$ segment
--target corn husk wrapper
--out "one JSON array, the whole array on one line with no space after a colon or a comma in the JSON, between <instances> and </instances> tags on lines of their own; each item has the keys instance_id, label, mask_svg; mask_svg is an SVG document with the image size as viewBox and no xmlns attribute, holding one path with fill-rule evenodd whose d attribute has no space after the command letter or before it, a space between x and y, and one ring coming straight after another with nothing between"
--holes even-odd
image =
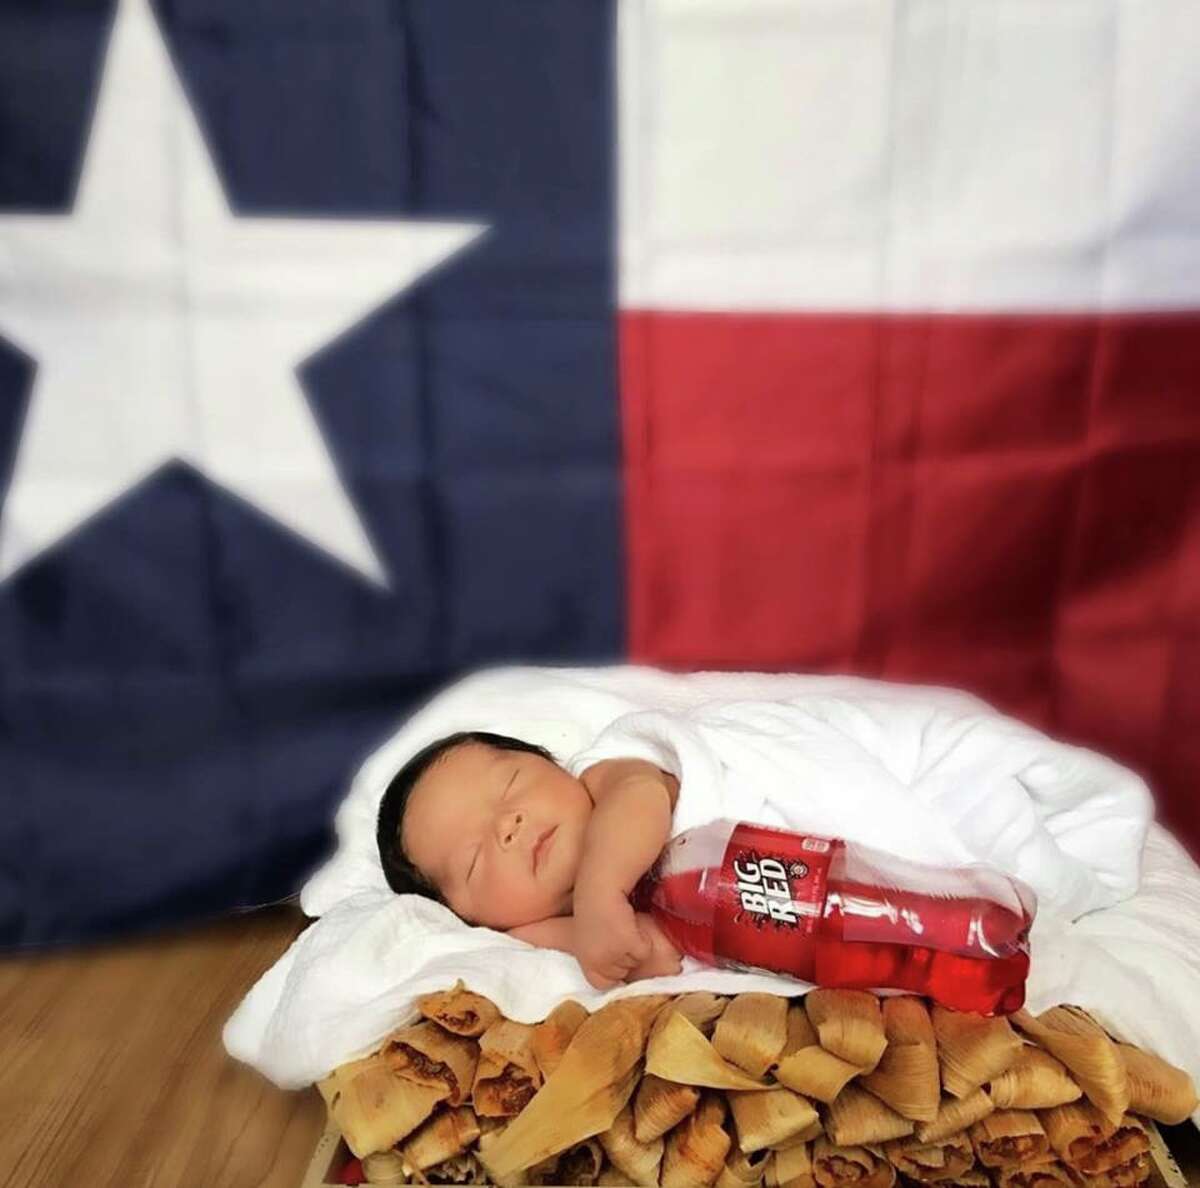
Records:
<instances>
[{"instance_id":1,"label":"corn husk wrapper","mask_svg":"<svg viewBox=\"0 0 1200 1188\"><path fill-rule=\"evenodd\" d=\"M598 1185L614 1188L630 1188L635 1182L614 1166L610 1164L603 1169L597 1181Z\"/></svg>"},{"instance_id":2,"label":"corn husk wrapper","mask_svg":"<svg viewBox=\"0 0 1200 1188\"><path fill-rule=\"evenodd\" d=\"M423 1170L460 1154L479 1138L481 1132L474 1110L467 1105L436 1114L408 1137L401 1148L403 1156L413 1167Z\"/></svg>"},{"instance_id":3,"label":"corn husk wrapper","mask_svg":"<svg viewBox=\"0 0 1200 1188\"><path fill-rule=\"evenodd\" d=\"M1026 1045L1017 1061L1006 1071L986 1085L988 1095L999 1109L1048 1109L1078 1100L1082 1095L1082 1090L1071 1078L1065 1066L1049 1053L1033 1045Z\"/></svg>"},{"instance_id":4,"label":"corn husk wrapper","mask_svg":"<svg viewBox=\"0 0 1200 1188\"><path fill-rule=\"evenodd\" d=\"M981 1090L977 1090L962 1099L944 1096L935 1119L928 1123L917 1123L915 1136L922 1142L928 1144L944 1141L951 1136L964 1130L993 1113L995 1109L994 1102Z\"/></svg>"},{"instance_id":5,"label":"corn husk wrapper","mask_svg":"<svg viewBox=\"0 0 1200 1188\"><path fill-rule=\"evenodd\" d=\"M818 1045L813 1045L784 1056L773 1070L773 1076L781 1084L808 1097L827 1103L832 1102L851 1080L860 1073L858 1067L834 1055Z\"/></svg>"},{"instance_id":6,"label":"corn husk wrapper","mask_svg":"<svg viewBox=\"0 0 1200 1188\"><path fill-rule=\"evenodd\" d=\"M733 1142L722 1125L725 1115L725 1105L719 1094L707 1093L703 1097L695 1112L671 1132L666 1140L660 1179L661 1188L694 1188L698 1185L713 1185L725 1167L725 1161Z\"/></svg>"},{"instance_id":7,"label":"corn husk wrapper","mask_svg":"<svg viewBox=\"0 0 1200 1188\"><path fill-rule=\"evenodd\" d=\"M363 1059L347 1062L317 1084L331 1116L354 1155L360 1158L390 1148L413 1131L431 1115L435 1107L449 1096L449 1087L444 1083L433 1085L415 1083L394 1070L383 1051Z\"/></svg>"},{"instance_id":8,"label":"corn husk wrapper","mask_svg":"<svg viewBox=\"0 0 1200 1188\"><path fill-rule=\"evenodd\" d=\"M633 1092L639 1072L639 1063L653 1017L663 1007L664 995L630 997L607 1004L583 1022L555 1070L524 1109L483 1153L481 1137L481 1160L494 1178L512 1175L549 1156L609 1129Z\"/></svg>"},{"instance_id":9,"label":"corn husk wrapper","mask_svg":"<svg viewBox=\"0 0 1200 1188\"><path fill-rule=\"evenodd\" d=\"M808 1017L803 1002L794 1002L789 1005L787 1016L787 1037L781 1057L772 1073L778 1082L804 1095L826 1103L832 1102L850 1080L862 1071L855 1065L843 1060L822 1048L816 1031Z\"/></svg>"},{"instance_id":10,"label":"corn husk wrapper","mask_svg":"<svg viewBox=\"0 0 1200 1188\"><path fill-rule=\"evenodd\" d=\"M557 1005L542 1022L534 1025L530 1046L543 1080L554 1071L575 1033L589 1015L585 1007L571 999Z\"/></svg>"},{"instance_id":11,"label":"corn husk wrapper","mask_svg":"<svg viewBox=\"0 0 1200 1188\"><path fill-rule=\"evenodd\" d=\"M479 1040L479 1060L472 1093L473 1104L477 1114L490 1116L515 1117L534 1096L544 1081L532 1047L534 1026L503 1019L487 1030Z\"/></svg>"},{"instance_id":12,"label":"corn husk wrapper","mask_svg":"<svg viewBox=\"0 0 1200 1188\"><path fill-rule=\"evenodd\" d=\"M361 1164L364 1177L368 1183L386 1185L407 1183L411 1170L399 1152L390 1149L371 1154L362 1159Z\"/></svg>"},{"instance_id":13,"label":"corn husk wrapper","mask_svg":"<svg viewBox=\"0 0 1200 1188\"><path fill-rule=\"evenodd\" d=\"M716 1023L711 1043L721 1057L757 1079L762 1078L782 1053L788 1035L787 1022L788 1000L777 995L764 993L742 993L733 998Z\"/></svg>"},{"instance_id":14,"label":"corn husk wrapper","mask_svg":"<svg viewBox=\"0 0 1200 1188\"><path fill-rule=\"evenodd\" d=\"M1115 1044L1098 1024L1076 1008L1052 1007L1036 1018L1023 1009L1012 1016L1013 1022L1065 1065L1088 1098L1115 1124L1129 1108L1129 1089L1125 1069Z\"/></svg>"},{"instance_id":15,"label":"corn husk wrapper","mask_svg":"<svg viewBox=\"0 0 1200 1188\"><path fill-rule=\"evenodd\" d=\"M969 1133L977 1157L983 1165L993 1168L1008 1168L1030 1163L1047 1162L1053 1158L1049 1141L1037 1115L1028 1111L1006 1110L996 1112L971 1127Z\"/></svg>"},{"instance_id":16,"label":"corn husk wrapper","mask_svg":"<svg viewBox=\"0 0 1200 1188\"><path fill-rule=\"evenodd\" d=\"M814 1178L821 1188L840 1188L844 1185L852 1185L856 1188L891 1188L896 1178L895 1168L878 1153L863 1146L840 1146L821 1138L815 1142L812 1153Z\"/></svg>"},{"instance_id":17,"label":"corn husk wrapper","mask_svg":"<svg viewBox=\"0 0 1200 1188\"><path fill-rule=\"evenodd\" d=\"M559 1156L553 1182L557 1185L595 1185L604 1164L604 1151L596 1138L591 1138L575 1145Z\"/></svg>"},{"instance_id":18,"label":"corn husk wrapper","mask_svg":"<svg viewBox=\"0 0 1200 1188\"><path fill-rule=\"evenodd\" d=\"M976 1167L958 1176L954 1176L937 1182L939 1188L991 1188L992 1181L988 1177L987 1173Z\"/></svg>"},{"instance_id":19,"label":"corn husk wrapper","mask_svg":"<svg viewBox=\"0 0 1200 1188\"><path fill-rule=\"evenodd\" d=\"M782 1143L771 1145L775 1149L780 1149L804 1142L810 1142L825 1134L823 1122L819 1118L791 1139Z\"/></svg>"},{"instance_id":20,"label":"corn husk wrapper","mask_svg":"<svg viewBox=\"0 0 1200 1188\"><path fill-rule=\"evenodd\" d=\"M899 996L884 1000L881 1009L887 1046L875 1070L861 1077L859 1083L901 1115L914 1121L932 1121L937 1115L941 1097L939 1068L936 1040L928 1010L920 999L912 996Z\"/></svg>"},{"instance_id":21,"label":"corn husk wrapper","mask_svg":"<svg viewBox=\"0 0 1200 1188\"><path fill-rule=\"evenodd\" d=\"M729 997L705 991L694 991L682 995L672 1000L668 1007L664 1007L664 1015L669 1010L673 1010L683 1015L707 1037L712 1037L715 1026L730 1003Z\"/></svg>"},{"instance_id":22,"label":"corn husk wrapper","mask_svg":"<svg viewBox=\"0 0 1200 1188\"><path fill-rule=\"evenodd\" d=\"M914 1132L914 1123L898 1114L872 1095L854 1085L848 1085L828 1107L825 1123L826 1134L830 1142L836 1146L849 1147L877 1144L910 1135Z\"/></svg>"},{"instance_id":23,"label":"corn husk wrapper","mask_svg":"<svg viewBox=\"0 0 1200 1188\"><path fill-rule=\"evenodd\" d=\"M1089 1101L1079 1101L1043 1111L1038 1115L1048 1137L1051 1148L1061 1160L1074 1166L1089 1155L1100 1144L1113 1135L1117 1126Z\"/></svg>"},{"instance_id":24,"label":"corn husk wrapper","mask_svg":"<svg viewBox=\"0 0 1200 1188\"><path fill-rule=\"evenodd\" d=\"M1152 1168L1150 1154L1144 1154L1137 1157L1132 1161L1095 1176L1079 1174L1078 1181L1085 1188L1137 1188L1148 1183Z\"/></svg>"},{"instance_id":25,"label":"corn husk wrapper","mask_svg":"<svg viewBox=\"0 0 1200 1188\"><path fill-rule=\"evenodd\" d=\"M658 1185L659 1170L664 1151L664 1144L661 1138L646 1142L640 1142L635 1138L633 1108L627 1104L620 1112L609 1129L597 1136L601 1146L611 1162L635 1184L653 1188Z\"/></svg>"},{"instance_id":26,"label":"corn husk wrapper","mask_svg":"<svg viewBox=\"0 0 1200 1188\"><path fill-rule=\"evenodd\" d=\"M1129 1045L1117 1043L1118 1056L1125 1068L1130 1099L1128 1110L1172 1126L1186 1121L1199 1105L1196 1088L1189 1074L1155 1055Z\"/></svg>"},{"instance_id":27,"label":"corn husk wrapper","mask_svg":"<svg viewBox=\"0 0 1200 1188\"><path fill-rule=\"evenodd\" d=\"M638 1142L647 1143L659 1138L694 1111L702 1095L698 1088L666 1080L652 1074L645 1074L638 1086L633 1103L634 1135Z\"/></svg>"},{"instance_id":28,"label":"corn husk wrapper","mask_svg":"<svg viewBox=\"0 0 1200 1188\"><path fill-rule=\"evenodd\" d=\"M962 1098L1007 1071L1020 1058L1024 1045L1004 1017L990 1018L975 1014L952 1011L935 1004L931 1016L936 1037L942 1084L945 1091L953 1096Z\"/></svg>"},{"instance_id":29,"label":"corn husk wrapper","mask_svg":"<svg viewBox=\"0 0 1200 1188\"><path fill-rule=\"evenodd\" d=\"M394 1031L384 1042L382 1052L393 1070L412 1083L435 1087L444 1085L449 1091L447 1099L449 1105L456 1107L463 1105L471 1097L473 1084L477 1076L480 1048L475 1040L449 1033L433 1022L423 1021Z\"/></svg>"},{"instance_id":30,"label":"corn husk wrapper","mask_svg":"<svg viewBox=\"0 0 1200 1188\"><path fill-rule=\"evenodd\" d=\"M676 1011L667 1011L664 1018L651 1034L647 1048L645 1066L647 1072L671 1081L717 1089L753 1090L767 1088L766 1082L755 1079L723 1059L710 1042L688 1018Z\"/></svg>"},{"instance_id":31,"label":"corn husk wrapper","mask_svg":"<svg viewBox=\"0 0 1200 1188\"><path fill-rule=\"evenodd\" d=\"M816 1030L821 1046L843 1060L856 1066L860 1072L869 1072L876 1067L887 1044L879 1002L876 996L866 991L817 989L809 992L804 1001L808 1019Z\"/></svg>"},{"instance_id":32,"label":"corn husk wrapper","mask_svg":"<svg viewBox=\"0 0 1200 1188\"><path fill-rule=\"evenodd\" d=\"M477 1038L502 1017L500 1010L486 997L466 989L460 978L451 990L432 993L418 997L416 1005L421 1015L456 1035Z\"/></svg>"},{"instance_id":33,"label":"corn husk wrapper","mask_svg":"<svg viewBox=\"0 0 1200 1188\"><path fill-rule=\"evenodd\" d=\"M1097 1175L1133 1161L1140 1155L1149 1153L1150 1143L1148 1134L1142 1122L1131 1114L1127 1114L1111 1135L1093 1144L1090 1150L1077 1161L1075 1168L1086 1175Z\"/></svg>"},{"instance_id":34,"label":"corn husk wrapper","mask_svg":"<svg viewBox=\"0 0 1200 1188\"><path fill-rule=\"evenodd\" d=\"M902 1173L922 1183L933 1183L959 1176L974 1167L975 1157L969 1137L964 1133L959 1133L940 1143L924 1144L914 1136L886 1143L884 1149L888 1160Z\"/></svg>"},{"instance_id":35,"label":"corn husk wrapper","mask_svg":"<svg viewBox=\"0 0 1200 1188\"><path fill-rule=\"evenodd\" d=\"M560 1153L554 1153L525 1169L500 1175L486 1171L486 1179L501 1188L523 1188L527 1185L556 1184ZM479 1162L486 1169L486 1161L490 1152L502 1138L502 1131L482 1132L478 1145Z\"/></svg>"},{"instance_id":36,"label":"corn husk wrapper","mask_svg":"<svg viewBox=\"0 0 1200 1188\"><path fill-rule=\"evenodd\" d=\"M1074 1188L1077 1182L1060 1162L1048 1162L1013 1168L1000 1169L996 1181L998 1188L1059 1188L1063 1186Z\"/></svg>"},{"instance_id":37,"label":"corn husk wrapper","mask_svg":"<svg viewBox=\"0 0 1200 1188\"><path fill-rule=\"evenodd\" d=\"M735 1144L727 1156L724 1167L715 1182L716 1188L746 1188L762 1183L768 1161L773 1157L773 1153L766 1149L748 1153L741 1150Z\"/></svg>"},{"instance_id":38,"label":"corn husk wrapper","mask_svg":"<svg viewBox=\"0 0 1200 1188\"><path fill-rule=\"evenodd\" d=\"M786 1028L787 1032L784 1047L781 1054L781 1059L802 1049L819 1045L819 1037L807 1014L803 1000L789 1001L786 1019Z\"/></svg>"},{"instance_id":39,"label":"corn husk wrapper","mask_svg":"<svg viewBox=\"0 0 1200 1188\"><path fill-rule=\"evenodd\" d=\"M775 1151L766 1165L763 1182L766 1188L815 1188L816 1180L813 1172L812 1147L807 1143L798 1143L787 1146Z\"/></svg>"},{"instance_id":40,"label":"corn husk wrapper","mask_svg":"<svg viewBox=\"0 0 1200 1188\"><path fill-rule=\"evenodd\" d=\"M785 1088L755 1092L731 1092L727 1095L737 1134L738 1145L743 1152L752 1152L797 1139L821 1121L815 1109L806 1098Z\"/></svg>"}]
</instances>

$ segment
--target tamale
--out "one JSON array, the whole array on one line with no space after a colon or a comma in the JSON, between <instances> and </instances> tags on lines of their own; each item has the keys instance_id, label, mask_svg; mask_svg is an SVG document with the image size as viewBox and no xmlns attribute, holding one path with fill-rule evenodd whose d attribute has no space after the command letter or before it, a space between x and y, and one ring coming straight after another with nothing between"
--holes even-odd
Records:
<instances>
[{"instance_id":1,"label":"tamale","mask_svg":"<svg viewBox=\"0 0 1200 1188\"><path fill-rule=\"evenodd\" d=\"M677 1011L669 1011L663 1020L657 1021L648 1043L645 1064L646 1071L667 1080L717 1089L759 1089L768 1087L766 1082L757 1080L725 1061L693 1023Z\"/></svg>"},{"instance_id":2,"label":"tamale","mask_svg":"<svg viewBox=\"0 0 1200 1188\"><path fill-rule=\"evenodd\" d=\"M634 1133L633 1108L627 1104L620 1112L609 1129L598 1135L599 1142L611 1162L636 1184L654 1188L658 1185L659 1170L664 1150L663 1140L658 1137L648 1142L639 1142Z\"/></svg>"},{"instance_id":3,"label":"tamale","mask_svg":"<svg viewBox=\"0 0 1200 1188\"><path fill-rule=\"evenodd\" d=\"M880 1004L887 1046L875 1070L861 1077L859 1083L898 1113L914 1121L932 1121L936 1116L940 1102L940 1078L936 1040L928 1010L920 998L905 995L886 999Z\"/></svg>"},{"instance_id":4,"label":"tamale","mask_svg":"<svg viewBox=\"0 0 1200 1188\"><path fill-rule=\"evenodd\" d=\"M715 1182L716 1188L749 1188L762 1182L767 1162L773 1155L767 1148L749 1153L744 1152L734 1144L727 1156L724 1167Z\"/></svg>"},{"instance_id":5,"label":"tamale","mask_svg":"<svg viewBox=\"0 0 1200 1188\"><path fill-rule=\"evenodd\" d=\"M392 1149L371 1154L362 1159L361 1164L364 1177L368 1183L384 1185L404 1184L408 1182L411 1174L411 1168L400 1153Z\"/></svg>"},{"instance_id":6,"label":"tamale","mask_svg":"<svg viewBox=\"0 0 1200 1188\"><path fill-rule=\"evenodd\" d=\"M1021 1055L1023 1045L1005 1017L990 1018L975 1014L953 1011L935 1004L931 1012L932 1022L936 1037L942 1085L946 1092L956 1097L964 1097L1009 1069Z\"/></svg>"},{"instance_id":7,"label":"tamale","mask_svg":"<svg viewBox=\"0 0 1200 1188\"><path fill-rule=\"evenodd\" d=\"M849 1082L860 1073L858 1067L834 1055L818 1045L811 1045L784 1055L771 1073L779 1083L807 1096L825 1103L832 1102Z\"/></svg>"},{"instance_id":8,"label":"tamale","mask_svg":"<svg viewBox=\"0 0 1200 1188\"><path fill-rule=\"evenodd\" d=\"M753 1152L794 1139L820 1121L816 1110L806 1098L786 1088L757 1092L744 1092L730 1091L727 1095L737 1134L738 1145L743 1152Z\"/></svg>"},{"instance_id":9,"label":"tamale","mask_svg":"<svg viewBox=\"0 0 1200 1188\"><path fill-rule=\"evenodd\" d=\"M554 1181L555 1185L565 1185L569 1186L582 1185L590 1186L596 1184L601 1170L604 1164L604 1154L601 1146L596 1138L590 1138L574 1145L559 1156Z\"/></svg>"},{"instance_id":10,"label":"tamale","mask_svg":"<svg viewBox=\"0 0 1200 1188\"><path fill-rule=\"evenodd\" d=\"M346 1063L318 1083L318 1088L327 1103L330 1115L338 1127L351 1151L360 1158L390 1148L413 1131L430 1116L437 1104L449 1096L449 1088L444 1082L433 1085L415 1083L394 1070L383 1053L379 1052L367 1058Z\"/></svg>"},{"instance_id":11,"label":"tamale","mask_svg":"<svg viewBox=\"0 0 1200 1188\"><path fill-rule=\"evenodd\" d=\"M481 1161L493 1177L510 1176L551 1155L609 1129L634 1091L650 1024L666 998L647 995L619 999L604 1006L583 1022L555 1070L524 1109L484 1151L481 1138Z\"/></svg>"},{"instance_id":12,"label":"tamale","mask_svg":"<svg viewBox=\"0 0 1200 1188\"><path fill-rule=\"evenodd\" d=\"M989 1188L992 1182L986 1173L977 1167L975 1167L957 1176L953 1176L943 1180L936 1181L938 1188Z\"/></svg>"},{"instance_id":13,"label":"tamale","mask_svg":"<svg viewBox=\"0 0 1200 1188\"><path fill-rule=\"evenodd\" d=\"M694 1188L715 1183L723 1169L733 1141L722 1125L725 1114L725 1104L717 1093L705 1093L695 1112L667 1135L660 1178L661 1188Z\"/></svg>"},{"instance_id":14,"label":"tamale","mask_svg":"<svg viewBox=\"0 0 1200 1188\"><path fill-rule=\"evenodd\" d=\"M664 1012L669 1009L680 1013L708 1038L712 1036L715 1026L728 1006L730 1001L728 997L705 991L694 991L679 996L671 1000L668 1007L664 1007Z\"/></svg>"},{"instance_id":15,"label":"tamale","mask_svg":"<svg viewBox=\"0 0 1200 1188\"><path fill-rule=\"evenodd\" d=\"M900 1172L920 1182L934 1182L960 1175L969 1170L975 1163L974 1151L968 1136L963 1132L938 1143L926 1145L914 1136L889 1142L884 1145L886 1157Z\"/></svg>"},{"instance_id":16,"label":"tamale","mask_svg":"<svg viewBox=\"0 0 1200 1188\"><path fill-rule=\"evenodd\" d=\"M928 1144L943 1141L952 1135L962 1131L994 1112L995 1106L989 1097L980 1089L963 1098L943 1096L937 1115L932 1122L916 1124L916 1137L922 1142Z\"/></svg>"},{"instance_id":17,"label":"tamale","mask_svg":"<svg viewBox=\"0 0 1200 1188\"><path fill-rule=\"evenodd\" d=\"M477 1037L501 1018L501 1012L490 1000L466 989L460 978L451 990L438 992L420 996L416 1004L418 1011L426 1018L436 1023L444 1029L460 1036Z\"/></svg>"},{"instance_id":18,"label":"tamale","mask_svg":"<svg viewBox=\"0 0 1200 1188\"><path fill-rule=\"evenodd\" d=\"M814 1178L821 1188L840 1188L852 1185L856 1188L891 1188L896 1178L896 1169L879 1154L862 1146L840 1146L822 1138L815 1142L812 1153Z\"/></svg>"},{"instance_id":19,"label":"tamale","mask_svg":"<svg viewBox=\"0 0 1200 1188\"><path fill-rule=\"evenodd\" d=\"M836 1056L857 1067L860 1072L869 1072L875 1068L887 1044L879 1002L876 996L865 991L817 989L809 992L803 1001L809 1020L816 1029L821 1046Z\"/></svg>"},{"instance_id":20,"label":"tamale","mask_svg":"<svg viewBox=\"0 0 1200 1188\"><path fill-rule=\"evenodd\" d=\"M663 1135L694 1110L701 1096L700 1090L694 1086L679 1084L648 1073L642 1078L635 1095L633 1109L635 1138L642 1143L653 1141Z\"/></svg>"},{"instance_id":21,"label":"tamale","mask_svg":"<svg viewBox=\"0 0 1200 1188\"><path fill-rule=\"evenodd\" d=\"M543 1021L533 1026L531 1047L543 1080L553 1072L578 1028L587 1017L588 1012L582 1005L572 1000L567 1000L557 1005Z\"/></svg>"},{"instance_id":22,"label":"tamale","mask_svg":"<svg viewBox=\"0 0 1200 1188\"><path fill-rule=\"evenodd\" d=\"M1013 1022L1065 1065L1090 1101L1115 1124L1129 1108L1129 1089L1125 1069L1114 1042L1098 1024L1076 1008L1053 1007L1035 1018L1023 1009L1012 1016Z\"/></svg>"},{"instance_id":23,"label":"tamale","mask_svg":"<svg viewBox=\"0 0 1200 1188\"><path fill-rule=\"evenodd\" d=\"M1142 1154L1148 1154L1150 1147L1149 1137L1142 1122L1131 1114L1127 1114L1110 1135L1094 1143L1074 1164L1075 1169L1087 1175L1097 1175L1132 1161Z\"/></svg>"},{"instance_id":24,"label":"tamale","mask_svg":"<svg viewBox=\"0 0 1200 1188\"><path fill-rule=\"evenodd\" d=\"M763 993L742 993L733 998L716 1023L711 1043L720 1056L756 1078L762 1078L782 1053L788 1035L787 1024L788 999L776 995Z\"/></svg>"},{"instance_id":25,"label":"tamale","mask_svg":"<svg viewBox=\"0 0 1200 1188\"><path fill-rule=\"evenodd\" d=\"M1040 1112L1039 1117L1053 1151L1066 1163L1076 1166L1116 1132L1117 1125L1089 1101L1079 1101Z\"/></svg>"},{"instance_id":26,"label":"tamale","mask_svg":"<svg viewBox=\"0 0 1200 1188\"><path fill-rule=\"evenodd\" d=\"M815 1188L816 1182L813 1170L811 1145L807 1143L797 1143L775 1150L765 1168L764 1181L765 1188Z\"/></svg>"},{"instance_id":27,"label":"tamale","mask_svg":"<svg viewBox=\"0 0 1200 1188\"><path fill-rule=\"evenodd\" d=\"M480 1130L473 1108L463 1106L436 1114L404 1140L401 1151L404 1157L413 1167L423 1170L440 1163L464 1151L479 1138Z\"/></svg>"},{"instance_id":28,"label":"tamale","mask_svg":"<svg viewBox=\"0 0 1200 1188\"><path fill-rule=\"evenodd\" d=\"M1032 1044L1026 1044L1014 1065L986 1085L986 1091L998 1109L1046 1109L1076 1101L1082 1096L1082 1090L1071 1078L1065 1066L1048 1052Z\"/></svg>"},{"instance_id":29,"label":"tamale","mask_svg":"<svg viewBox=\"0 0 1200 1188\"><path fill-rule=\"evenodd\" d=\"M479 1039L479 1060L472 1092L472 1101L477 1114L491 1116L515 1116L525 1107L543 1083L543 1077L532 1047L534 1026L501 1019L487 1030Z\"/></svg>"},{"instance_id":30,"label":"tamale","mask_svg":"<svg viewBox=\"0 0 1200 1188\"><path fill-rule=\"evenodd\" d=\"M1056 1161L999 1169L996 1182L999 1188L1068 1188L1073 1188L1078 1182L1063 1164Z\"/></svg>"},{"instance_id":31,"label":"tamale","mask_svg":"<svg viewBox=\"0 0 1200 1188\"><path fill-rule=\"evenodd\" d=\"M1149 1154L1141 1154L1131 1161L1094 1176L1080 1174L1077 1181L1085 1188L1138 1188L1149 1183L1152 1170L1151 1158Z\"/></svg>"},{"instance_id":32,"label":"tamale","mask_svg":"<svg viewBox=\"0 0 1200 1188\"><path fill-rule=\"evenodd\" d=\"M636 1188L636 1182L611 1164L602 1169L597 1184L609 1188Z\"/></svg>"},{"instance_id":33,"label":"tamale","mask_svg":"<svg viewBox=\"0 0 1200 1188\"><path fill-rule=\"evenodd\" d=\"M433 1022L424 1021L395 1031L384 1041L382 1052L394 1072L411 1082L434 1087L444 1085L449 1089L448 1104L456 1107L465 1103L471 1096L473 1083L476 1077L480 1048L477 1041L448 1032Z\"/></svg>"},{"instance_id":34,"label":"tamale","mask_svg":"<svg viewBox=\"0 0 1200 1188\"><path fill-rule=\"evenodd\" d=\"M854 1085L848 1085L829 1106L825 1123L826 1134L831 1143L840 1147L852 1147L880 1143L910 1135L914 1132L914 1122L903 1117L872 1095Z\"/></svg>"},{"instance_id":35,"label":"tamale","mask_svg":"<svg viewBox=\"0 0 1200 1188\"><path fill-rule=\"evenodd\" d=\"M971 1127L969 1133L979 1163L991 1168L1004 1168L1047 1161L1052 1158L1049 1141L1037 1115L1028 1111L1005 1110L997 1111Z\"/></svg>"},{"instance_id":36,"label":"tamale","mask_svg":"<svg viewBox=\"0 0 1200 1188\"><path fill-rule=\"evenodd\" d=\"M1117 1043L1117 1051L1126 1072L1130 1099L1128 1110L1166 1124L1180 1124L1187 1120L1199 1104L1195 1085L1187 1072L1170 1064L1157 1056L1130 1045Z\"/></svg>"}]
</instances>

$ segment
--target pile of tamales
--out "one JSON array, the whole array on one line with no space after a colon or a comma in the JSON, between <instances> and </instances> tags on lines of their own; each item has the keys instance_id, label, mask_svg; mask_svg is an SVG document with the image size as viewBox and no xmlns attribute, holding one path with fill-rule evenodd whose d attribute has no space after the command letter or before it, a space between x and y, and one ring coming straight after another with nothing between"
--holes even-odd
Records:
<instances>
[{"instance_id":1,"label":"pile of tamales","mask_svg":"<svg viewBox=\"0 0 1200 1188\"><path fill-rule=\"evenodd\" d=\"M461 984L419 1000L421 1020L396 1031L369 1057L344 1064L318 1085L333 1120L371 1183L556 1184L819 1188L936 1184L949 1188L1131 1187L1148 1182L1153 1167L1144 1119L1179 1124L1198 1106L1195 1088L1188 1074L1147 1052L1112 1039L1089 1015L1071 1006L997 1019L953 1012L911 996L881 998L862 991L813 990L800 999L751 992L730 998L707 993L630 996L591 1013L567 1000L538 1025L514 1022Z\"/></svg>"}]
</instances>

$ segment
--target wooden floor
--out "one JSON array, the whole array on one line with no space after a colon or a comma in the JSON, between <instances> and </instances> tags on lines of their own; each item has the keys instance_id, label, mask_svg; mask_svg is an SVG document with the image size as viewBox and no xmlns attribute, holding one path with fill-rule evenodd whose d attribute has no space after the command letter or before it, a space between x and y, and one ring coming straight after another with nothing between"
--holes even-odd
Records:
<instances>
[{"instance_id":1,"label":"wooden floor","mask_svg":"<svg viewBox=\"0 0 1200 1188\"><path fill-rule=\"evenodd\" d=\"M216 924L136 942L61 953L0 958L0 1184L5 1188L298 1188L324 1123L325 1108L316 1090L286 1093L227 1055L219 1037L224 1023L255 979L277 959L307 922L297 906L266 908Z\"/></svg>"},{"instance_id":2,"label":"wooden floor","mask_svg":"<svg viewBox=\"0 0 1200 1188\"><path fill-rule=\"evenodd\" d=\"M0 1188L299 1188L324 1124L325 1108L316 1089L286 1093L225 1054L220 1037L222 1026L253 982L280 956L307 922L295 905L264 909L215 924L136 942L54 954L0 958ZM1200 1185L1200 1136L1191 1125L1163 1130L1191 1184Z\"/></svg>"}]
</instances>

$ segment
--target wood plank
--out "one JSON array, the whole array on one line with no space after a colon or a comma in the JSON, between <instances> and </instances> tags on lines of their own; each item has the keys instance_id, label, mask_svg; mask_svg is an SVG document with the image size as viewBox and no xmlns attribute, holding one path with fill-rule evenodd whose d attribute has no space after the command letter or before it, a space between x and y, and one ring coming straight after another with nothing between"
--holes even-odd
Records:
<instances>
[{"instance_id":1,"label":"wood plank","mask_svg":"<svg viewBox=\"0 0 1200 1188\"><path fill-rule=\"evenodd\" d=\"M94 1188L166 1188L204 1184L205 1188L293 1188L300 1183L326 1118L317 1092L286 1093L224 1053L220 1030L246 991L288 946L308 921L293 903L167 934L124 943L0 958L0 1043L6 1059L0 1067L0 1184L5 1188L56 1188L73 1183Z\"/></svg>"}]
</instances>

